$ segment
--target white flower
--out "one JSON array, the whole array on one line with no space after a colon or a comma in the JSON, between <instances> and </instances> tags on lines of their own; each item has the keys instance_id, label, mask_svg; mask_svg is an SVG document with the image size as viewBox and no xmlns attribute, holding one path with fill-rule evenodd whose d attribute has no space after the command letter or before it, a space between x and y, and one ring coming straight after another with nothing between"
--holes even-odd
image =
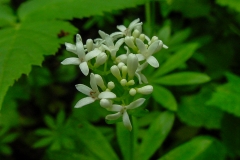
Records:
<instances>
[{"instance_id":1,"label":"white flower","mask_svg":"<svg viewBox=\"0 0 240 160\"><path fill-rule=\"evenodd\" d=\"M148 83L148 81L144 74L141 73L142 70L147 67L148 63L146 62L143 63L143 64L138 67L135 73L138 78L139 82L139 84L146 83Z\"/></svg>"},{"instance_id":2,"label":"white flower","mask_svg":"<svg viewBox=\"0 0 240 160\"><path fill-rule=\"evenodd\" d=\"M90 84L91 88L83 84L80 84L76 85L76 89L82 93L88 96L89 97L82 98L84 99L79 100L75 106L75 108L79 108L88 104L92 103L96 100L101 99L109 99L116 98L116 95L114 93L107 91L102 92L100 93L98 88L95 76L93 73L91 73L90 78Z\"/></svg>"},{"instance_id":3,"label":"white flower","mask_svg":"<svg viewBox=\"0 0 240 160\"><path fill-rule=\"evenodd\" d=\"M136 39L136 44L140 52L140 54L136 54L138 58L139 61L145 60L152 66L156 68L159 67L159 64L156 58L151 55L154 54L159 47L163 45L162 41L159 40L154 42L147 48L143 42L143 41L137 38Z\"/></svg>"},{"instance_id":4,"label":"white flower","mask_svg":"<svg viewBox=\"0 0 240 160\"><path fill-rule=\"evenodd\" d=\"M121 32L123 35L127 36L131 36L131 33L133 29L136 29L140 31L138 32L142 32L142 26L141 28L142 22L138 22L140 21L139 17L138 19L136 19L129 24L128 28L127 28L123 25L118 25L117 27Z\"/></svg>"},{"instance_id":5,"label":"white flower","mask_svg":"<svg viewBox=\"0 0 240 160\"><path fill-rule=\"evenodd\" d=\"M123 44L124 40L124 38L119 39L114 45L114 41L113 38L109 35L100 30L99 29L99 33L102 38L103 38L104 42L107 45L103 45L103 48L109 51L111 55L111 56L114 60L116 56L116 53L119 49L122 44Z\"/></svg>"},{"instance_id":6,"label":"white flower","mask_svg":"<svg viewBox=\"0 0 240 160\"><path fill-rule=\"evenodd\" d=\"M108 115L105 118L108 120L115 120L122 116L123 118L123 122L124 126L130 130L130 131L132 130L132 126L128 115L127 110L135 109L136 108L140 106L144 103L145 99L144 98L140 98L132 102L128 105L124 106L125 105L121 105L113 104L112 107L108 108L109 111L117 111L117 113Z\"/></svg>"},{"instance_id":7,"label":"white flower","mask_svg":"<svg viewBox=\"0 0 240 160\"><path fill-rule=\"evenodd\" d=\"M78 34L77 33L76 40L76 45L71 44L69 43L65 43L66 47L66 50L75 53L78 57L79 58L74 57L70 58L66 58L65 60L60 63L64 65L68 65L72 64L75 65L79 65L80 69L85 76L87 76L89 73L89 68L87 62L101 53L101 51L97 49L95 49L87 54L85 55L84 47L82 41L81 36Z\"/></svg>"}]
</instances>

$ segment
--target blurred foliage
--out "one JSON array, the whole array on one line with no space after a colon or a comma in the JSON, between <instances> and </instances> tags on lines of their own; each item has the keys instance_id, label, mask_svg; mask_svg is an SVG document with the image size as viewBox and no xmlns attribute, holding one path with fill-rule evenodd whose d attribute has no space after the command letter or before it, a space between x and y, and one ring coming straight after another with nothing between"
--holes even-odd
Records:
<instances>
[{"instance_id":1,"label":"blurred foliage","mask_svg":"<svg viewBox=\"0 0 240 160\"><path fill-rule=\"evenodd\" d=\"M236 0L200 0L163 0L159 1L137 0L126 1L118 0L105 1L65 0L30 0L0 0L0 104L2 108L0 112L0 159L12 160L21 158L28 159L64 160L95 159L123 159L127 160L136 159L153 159L168 160L181 159L185 160L226 159L236 160L240 158L240 90L240 62L240 56L238 52L240 48L240 2ZM152 36L158 36L169 48L154 55L160 63L160 67L156 70L149 67L144 74L148 77L150 84L154 86L154 92L145 105L136 113L132 113L138 116L132 118L133 124L132 132L127 131L121 123L106 124L103 118L107 113L95 103L79 109L73 109L74 104L84 96L77 92L74 85L80 83L89 84L89 79L82 76L75 65L67 67L60 65L60 62L71 54L65 51L64 42L73 43L75 34L80 32L84 40L88 38L97 38L99 29L109 33L116 30L115 26L121 24L127 25L136 18L140 18L143 23L144 31Z\"/></svg>"}]
</instances>

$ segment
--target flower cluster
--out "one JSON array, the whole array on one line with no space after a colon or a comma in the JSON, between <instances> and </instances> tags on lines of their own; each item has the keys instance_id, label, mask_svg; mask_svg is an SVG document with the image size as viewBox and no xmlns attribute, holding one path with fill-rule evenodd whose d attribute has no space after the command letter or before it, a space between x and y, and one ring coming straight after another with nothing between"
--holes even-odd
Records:
<instances>
[{"instance_id":1,"label":"flower cluster","mask_svg":"<svg viewBox=\"0 0 240 160\"><path fill-rule=\"evenodd\" d=\"M142 24L139 19L135 19L127 28L123 24L116 27L120 30L109 35L103 31L99 31L100 38L93 40L89 38L84 46L81 36L77 33L76 40L76 45L65 43L67 51L71 52L77 55L77 57L68 58L60 62L64 65L78 65L82 73L86 76L88 76L91 69L90 78L90 87L83 84L77 84L76 89L87 96L76 103L75 108L79 108L96 101L100 101L100 106L111 112L116 112L116 113L107 115L106 120L116 120L122 117L123 125L131 131L132 127L128 112L128 111L141 106L145 102L146 98L135 98L150 94L154 91L152 86L148 85L148 81L142 71L149 65L155 68L159 68L159 63L153 54L159 51L163 48L167 49L168 47L154 35L151 39L149 37L142 33Z\"/></svg>"}]
</instances>

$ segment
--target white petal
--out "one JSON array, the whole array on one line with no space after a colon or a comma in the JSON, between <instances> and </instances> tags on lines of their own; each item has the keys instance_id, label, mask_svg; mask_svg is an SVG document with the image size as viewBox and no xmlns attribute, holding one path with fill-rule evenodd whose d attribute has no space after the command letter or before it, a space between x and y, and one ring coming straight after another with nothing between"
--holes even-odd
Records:
<instances>
[{"instance_id":1,"label":"white petal","mask_svg":"<svg viewBox=\"0 0 240 160\"><path fill-rule=\"evenodd\" d=\"M123 115L123 123L126 128L130 131L132 130L132 126L127 112L124 112Z\"/></svg>"},{"instance_id":2,"label":"white petal","mask_svg":"<svg viewBox=\"0 0 240 160\"><path fill-rule=\"evenodd\" d=\"M157 68L159 67L159 64L156 58L152 56L151 56L149 57L148 57L147 61L152 67Z\"/></svg>"},{"instance_id":3,"label":"white petal","mask_svg":"<svg viewBox=\"0 0 240 160\"><path fill-rule=\"evenodd\" d=\"M98 98L102 99L103 98L107 98L105 99L110 98L116 98L116 96L113 92L105 91L106 92L101 92L98 96Z\"/></svg>"},{"instance_id":4,"label":"white petal","mask_svg":"<svg viewBox=\"0 0 240 160\"><path fill-rule=\"evenodd\" d=\"M148 83L148 81L144 74L140 73L141 80L145 83Z\"/></svg>"},{"instance_id":5,"label":"white petal","mask_svg":"<svg viewBox=\"0 0 240 160\"><path fill-rule=\"evenodd\" d=\"M77 53L80 59L84 58L85 57L85 53L84 48L81 37L78 33L76 37L76 47Z\"/></svg>"},{"instance_id":6,"label":"white petal","mask_svg":"<svg viewBox=\"0 0 240 160\"><path fill-rule=\"evenodd\" d=\"M142 40L141 40L138 38L136 38L136 44L138 48L139 49L141 54L143 54L147 52L147 49L145 45Z\"/></svg>"},{"instance_id":7,"label":"white petal","mask_svg":"<svg viewBox=\"0 0 240 160\"><path fill-rule=\"evenodd\" d=\"M61 64L66 65L71 65L71 64L75 65L79 65L80 63L80 62L79 58L67 58L61 62Z\"/></svg>"},{"instance_id":8,"label":"white petal","mask_svg":"<svg viewBox=\"0 0 240 160\"><path fill-rule=\"evenodd\" d=\"M108 110L111 111L118 111L118 112L122 110L122 106L121 105L117 105L116 104L112 105L112 107Z\"/></svg>"},{"instance_id":9,"label":"white petal","mask_svg":"<svg viewBox=\"0 0 240 160\"><path fill-rule=\"evenodd\" d=\"M68 51L72 52L76 54L76 46L72 44L68 43L65 43L66 49Z\"/></svg>"},{"instance_id":10,"label":"white petal","mask_svg":"<svg viewBox=\"0 0 240 160\"><path fill-rule=\"evenodd\" d=\"M146 60L145 59L145 57L141 54L136 54L136 55L138 59L138 61Z\"/></svg>"},{"instance_id":11,"label":"white petal","mask_svg":"<svg viewBox=\"0 0 240 160\"><path fill-rule=\"evenodd\" d=\"M121 112L116 112L118 113L107 115L105 118L105 119L110 120L115 120L122 116Z\"/></svg>"},{"instance_id":12,"label":"white petal","mask_svg":"<svg viewBox=\"0 0 240 160\"><path fill-rule=\"evenodd\" d=\"M127 29L126 28L124 25L118 25L117 28L118 29L123 32Z\"/></svg>"},{"instance_id":13,"label":"white petal","mask_svg":"<svg viewBox=\"0 0 240 160\"><path fill-rule=\"evenodd\" d=\"M119 55L116 59L116 60L119 64L120 62L127 63L127 54L121 54L123 55Z\"/></svg>"},{"instance_id":14,"label":"white petal","mask_svg":"<svg viewBox=\"0 0 240 160\"><path fill-rule=\"evenodd\" d=\"M88 61L93 58L99 55L101 52L99 49L94 49L94 50L86 54L85 61Z\"/></svg>"},{"instance_id":15,"label":"white petal","mask_svg":"<svg viewBox=\"0 0 240 160\"><path fill-rule=\"evenodd\" d=\"M145 99L144 98L140 98L134 101L125 107L128 109L132 109L136 108L140 106L144 103Z\"/></svg>"},{"instance_id":16,"label":"white petal","mask_svg":"<svg viewBox=\"0 0 240 160\"><path fill-rule=\"evenodd\" d=\"M76 89L80 92L86 95L90 96L90 92L92 92L92 89L87 86L83 84L78 84L74 86L76 87Z\"/></svg>"},{"instance_id":17,"label":"white petal","mask_svg":"<svg viewBox=\"0 0 240 160\"><path fill-rule=\"evenodd\" d=\"M93 91L98 92L99 92L96 81L95 76L93 73L91 73L90 78L90 84Z\"/></svg>"},{"instance_id":18,"label":"white petal","mask_svg":"<svg viewBox=\"0 0 240 160\"><path fill-rule=\"evenodd\" d=\"M119 47L123 44L124 40L124 38L122 38L118 40L115 45L115 48L119 49Z\"/></svg>"},{"instance_id":19,"label":"white petal","mask_svg":"<svg viewBox=\"0 0 240 160\"><path fill-rule=\"evenodd\" d=\"M154 42L148 47L148 56L150 56L154 53L155 53L160 44L159 40L158 40Z\"/></svg>"},{"instance_id":20,"label":"white petal","mask_svg":"<svg viewBox=\"0 0 240 160\"><path fill-rule=\"evenodd\" d=\"M115 32L111 34L110 33L110 37L114 38L112 39L115 40L123 36L123 33L121 32Z\"/></svg>"},{"instance_id":21,"label":"white petal","mask_svg":"<svg viewBox=\"0 0 240 160\"><path fill-rule=\"evenodd\" d=\"M74 108L79 108L91 103L92 103L96 100L90 97L86 97L78 101Z\"/></svg>"},{"instance_id":22,"label":"white petal","mask_svg":"<svg viewBox=\"0 0 240 160\"><path fill-rule=\"evenodd\" d=\"M79 65L81 72L82 70L82 72L86 77L89 73L89 70L87 62L83 62Z\"/></svg>"}]
</instances>

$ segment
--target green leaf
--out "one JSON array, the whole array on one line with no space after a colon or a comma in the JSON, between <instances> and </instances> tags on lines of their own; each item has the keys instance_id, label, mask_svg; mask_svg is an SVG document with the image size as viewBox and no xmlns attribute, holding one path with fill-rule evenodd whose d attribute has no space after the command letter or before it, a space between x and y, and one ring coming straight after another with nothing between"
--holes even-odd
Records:
<instances>
[{"instance_id":1,"label":"green leaf","mask_svg":"<svg viewBox=\"0 0 240 160\"><path fill-rule=\"evenodd\" d=\"M111 159L117 160L118 158L116 154L106 139L99 130L88 123L87 122L83 122L83 123L79 129L78 129L76 134L77 134L79 138L91 152L95 155L100 159L104 160Z\"/></svg>"},{"instance_id":2,"label":"green leaf","mask_svg":"<svg viewBox=\"0 0 240 160\"><path fill-rule=\"evenodd\" d=\"M72 41L73 34L77 30L67 22L53 21L44 22L40 22L22 23L10 28L0 30L0 66L0 107L2 103L3 98L7 91L9 86L13 85L14 81L19 78L23 74L28 74L31 69L31 65L41 65L44 58L43 55L50 55L56 53L56 52L60 46L60 43L67 41ZM67 36L62 38L58 38L58 34L62 31L64 31L70 34Z\"/></svg>"},{"instance_id":3,"label":"green leaf","mask_svg":"<svg viewBox=\"0 0 240 160\"><path fill-rule=\"evenodd\" d=\"M165 111L158 116L157 119L153 120L153 121L148 129L145 137L143 137L142 142L139 147L139 148L136 153L136 158L134 159L148 160L153 154L161 145L166 138L171 129L173 125L174 119L174 115L173 113L169 111Z\"/></svg>"},{"instance_id":4,"label":"green leaf","mask_svg":"<svg viewBox=\"0 0 240 160\"><path fill-rule=\"evenodd\" d=\"M15 21L16 23L16 18L13 13L13 11L11 7L6 5L0 5L0 27L2 27L14 25Z\"/></svg>"},{"instance_id":5,"label":"green leaf","mask_svg":"<svg viewBox=\"0 0 240 160\"><path fill-rule=\"evenodd\" d=\"M57 115L56 120L56 125L59 127L63 125L65 118L65 112L62 110L61 109Z\"/></svg>"},{"instance_id":6,"label":"green leaf","mask_svg":"<svg viewBox=\"0 0 240 160\"><path fill-rule=\"evenodd\" d=\"M228 152L237 156L240 156L240 124L240 118L238 117L236 117L230 114L226 114L223 119L222 123L221 134L223 142L226 146L228 150Z\"/></svg>"},{"instance_id":7,"label":"green leaf","mask_svg":"<svg viewBox=\"0 0 240 160\"><path fill-rule=\"evenodd\" d=\"M204 83L210 81L210 77L205 74L201 73L193 72L178 72L180 73L176 73L164 76L159 78L154 81L155 83L163 85L192 85Z\"/></svg>"},{"instance_id":8,"label":"green leaf","mask_svg":"<svg viewBox=\"0 0 240 160\"><path fill-rule=\"evenodd\" d=\"M47 126L52 129L56 129L57 127L53 118L47 115L44 117L44 120Z\"/></svg>"},{"instance_id":9,"label":"green leaf","mask_svg":"<svg viewBox=\"0 0 240 160\"><path fill-rule=\"evenodd\" d=\"M188 142L187 142L172 150L158 160L173 160L177 159L182 160L205 160L209 159L220 160L224 160L226 155L224 154L226 153L224 148L222 144L218 141L210 137L200 136L201 137L197 137Z\"/></svg>"},{"instance_id":10,"label":"green leaf","mask_svg":"<svg viewBox=\"0 0 240 160\"><path fill-rule=\"evenodd\" d=\"M202 1L196 0L173 0L170 2L172 2L171 6L172 10L179 11L186 17L193 18L201 17L209 15L211 10L211 3L207 0L200 0Z\"/></svg>"},{"instance_id":11,"label":"green leaf","mask_svg":"<svg viewBox=\"0 0 240 160\"><path fill-rule=\"evenodd\" d=\"M165 74L177 68L190 58L194 52L195 52L198 47L198 44L196 43L190 43L185 46L180 50L169 58L168 59L165 63L161 65L154 75L153 75L155 78Z\"/></svg>"},{"instance_id":12,"label":"green leaf","mask_svg":"<svg viewBox=\"0 0 240 160\"><path fill-rule=\"evenodd\" d=\"M180 44L186 40L189 36L191 32L191 30L192 29L188 28L184 30L181 30L177 32L172 36L170 40L169 45L173 46L177 44Z\"/></svg>"},{"instance_id":13,"label":"green leaf","mask_svg":"<svg viewBox=\"0 0 240 160\"><path fill-rule=\"evenodd\" d=\"M102 15L104 11L105 12L109 12L114 10L123 9L130 7L134 7L138 5L143 4L149 0L131 0L131 1L113 0L104 1L94 0L89 1L83 0L50 0L52 1L46 0L33 0L31 1L26 2L22 5L21 5L18 11L18 14L21 20L28 21L44 20L61 19L69 19L78 18L89 17L95 15Z\"/></svg>"},{"instance_id":14,"label":"green leaf","mask_svg":"<svg viewBox=\"0 0 240 160\"><path fill-rule=\"evenodd\" d=\"M161 86L157 85L153 85L154 90L153 91L153 96L154 100L160 104L167 109L171 110L172 111L176 111L177 109L177 104L176 100L171 92L167 89Z\"/></svg>"},{"instance_id":15,"label":"green leaf","mask_svg":"<svg viewBox=\"0 0 240 160\"><path fill-rule=\"evenodd\" d=\"M2 153L6 155L11 155L12 153L12 148L11 150L10 146L6 145L2 145L1 143L0 148L0 153Z\"/></svg>"},{"instance_id":16,"label":"green leaf","mask_svg":"<svg viewBox=\"0 0 240 160\"><path fill-rule=\"evenodd\" d=\"M200 127L205 127L211 129L217 129L221 127L221 122L223 115L223 111L213 106L207 105L204 103L211 98L212 90L207 87L201 90L199 94L194 95L190 95L182 97L177 114L181 121L191 126Z\"/></svg>"},{"instance_id":17,"label":"green leaf","mask_svg":"<svg viewBox=\"0 0 240 160\"><path fill-rule=\"evenodd\" d=\"M240 79L239 77L229 73L227 75L228 83L218 86L215 93L213 93L213 95L211 99L206 103L209 105L213 105L223 110L233 114L237 116L240 116L240 98L239 100L240 94L240 89L239 91L240 85Z\"/></svg>"},{"instance_id":18,"label":"green leaf","mask_svg":"<svg viewBox=\"0 0 240 160\"><path fill-rule=\"evenodd\" d=\"M55 139L51 144L49 149L52 150L60 150L61 148L61 144L60 139Z\"/></svg>"},{"instance_id":19,"label":"green leaf","mask_svg":"<svg viewBox=\"0 0 240 160\"><path fill-rule=\"evenodd\" d=\"M47 158L45 159L50 160L58 160L56 159L61 160L95 160L95 158L89 157L83 154L80 154L80 153L67 150L62 150L58 151L48 151L46 156Z\"/></svg>"},{"instance_id":20,"label":"green leaf","mask_svg":"<svg viewBox=\"0 0 240 160\"><path fill-rule=\"evenodd\" d=\"M216 3L222 6L226 6L235 10L236 11L240 12L240 1L236 0L216 0Z\"/></svg>"},{"instance_id":21,"label":"green leaf","mask_svg":"<svg viewBox=\"0 0 240 160\"><path fill-rule=\"evenodd\" d=\"M37 129L35 132L36 135L43 136L49 136L53 134L53 132L51 130L43 128L39 128L41 129Z\"/></svg>"},{"instance_id":22,"label":"green leaf","mask_svg":"<svg viewBox=\"0 0 240 160\"><path fill-rule=\"evenodd\" d=\"M13 141L17 138L18 134L14 133L10 134L9 134L0 140L1 143L9 143Z\"/></svg>"},{"instance_id":23,"label":"green leaf","mask_svg":"<svg viewBox=\"0 0 240 160\"><path fill-rule=\"evenodd\" d=\"M52 144L53 140L53 137L47 137L43 138L34 143L33 147L35 148L44 147L49 145Z\"/></svg>"},{"instance_id":24,"label":"green leaf","mask_svg":"<svg viewBox=\"0 0 240 160\"><path fill-rule=\"evenodd\" d=\"M131 131L127 130L126 127L124 127L123 123L118 123L116 124L117 130L117 138L120 149L123 156L124 160L131 160L135 150L137 141L137 124L135 119L133 119L132 122L133 130Z\"/></svg>"}]
</instances>

